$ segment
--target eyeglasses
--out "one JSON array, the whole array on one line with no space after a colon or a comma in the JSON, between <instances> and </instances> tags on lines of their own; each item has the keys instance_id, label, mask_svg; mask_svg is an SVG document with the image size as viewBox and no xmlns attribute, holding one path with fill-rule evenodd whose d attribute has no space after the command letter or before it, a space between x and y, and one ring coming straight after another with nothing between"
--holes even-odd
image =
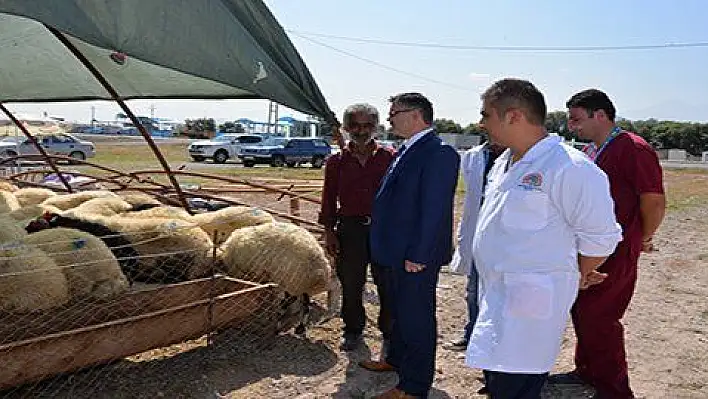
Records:
<instances>
[{"instance_id":1,"label":"eyeglasses","mask_svg":"<svg viewBox=\"0 0 708 399\"><path fill-rule=\"evenodd\" d=\"M418 109L416 108L410 108L406 109L398 110L390 112L389 113L389 119L392 118L401 113L412 111Z\"/></svg>"}]
</instances>

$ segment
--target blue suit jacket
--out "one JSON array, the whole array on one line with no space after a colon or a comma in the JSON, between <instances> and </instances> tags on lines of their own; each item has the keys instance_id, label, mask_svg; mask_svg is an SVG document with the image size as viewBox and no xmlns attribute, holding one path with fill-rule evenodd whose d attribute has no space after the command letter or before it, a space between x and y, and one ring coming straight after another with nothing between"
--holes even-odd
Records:
<instances>
[{"instance_id":1,"label":"blue suit jacket","mask_svg":"<svg viewBox=\"0 0 708 399\"><path fill-rule=\"evenodd\" d=\"M374 200L370 239L372 260L385 267L403 267L405 259L432 267L449 263L452 257L454 196L457 184L460 156L454 148L444 143L434 132L429 132L404 152L393 171L386 175Z\"/></svg>"}]
</instances>

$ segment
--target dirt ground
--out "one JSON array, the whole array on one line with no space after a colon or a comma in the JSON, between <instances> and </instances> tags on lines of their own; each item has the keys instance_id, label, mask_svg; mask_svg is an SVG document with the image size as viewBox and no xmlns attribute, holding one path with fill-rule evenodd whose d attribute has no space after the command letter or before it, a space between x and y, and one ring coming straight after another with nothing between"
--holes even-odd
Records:
<instances>
[{"instance_id":1,"label":"dirt ground","mask_svg":"<svg viewBox=\"0 0 708 399\"><path fill-rule=\"evenodd\" d=\"M341 322L338 318L324 319L325 296L315 298L318 308L305 338L289 333L283 334L266 346L249 347L247 340L217 341L217 345L205 346L204 339L173 347L148 361L134 362L123 361L95 370L91 381L77 385L71 382L73 377L65 377L34 391L31 396L61 397L168 398L368 398L396 384L395 373L375 374L359 368L356 362L379 354L380 338L374 322L377 308L373 286L369 284L365 295L369 321L365 334L366 345L349 355L338 350ZM670 211L655 240L659 252L641 255L640 276L635 296L624 320L626 331L631 383L638 397L651 398L708 398L708 241L708 207L685 192L708 191L708 175L669 174L669 196L674 195ZM438 347L437 370L431 398L468 398L483 397L474 393L481 387L479 371L466 368L463 364L463 353L449 351ZM438 289L439 344L457 337L465 323L466 311L464 300L465 277L442 273ZM566 371L572 369L573 332L568 328L555 370ZM551 398L582 398L592 396L591 390L548 390L544 396ZM21 396L18 390L9 396Z\"/></svg>"}]
</instances>

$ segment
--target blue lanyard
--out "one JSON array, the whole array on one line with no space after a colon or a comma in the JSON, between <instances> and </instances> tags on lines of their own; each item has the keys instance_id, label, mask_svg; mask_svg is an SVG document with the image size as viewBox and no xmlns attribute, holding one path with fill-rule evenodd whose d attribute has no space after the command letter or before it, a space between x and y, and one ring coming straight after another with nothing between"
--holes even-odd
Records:
<instances>
[{"instance_id":1,"label":"blue lanyard","mask_svg":"<svg viewBox=\"0 0 708 399\"><path fill-rule=\"evenodd\" d=\"M586 154L591 160L596 161L599 157L601 153L611 141L622 133L621 127L615 126L600 147L596 149L594 143L585 150Z\"/></svg>"}]
</instances>

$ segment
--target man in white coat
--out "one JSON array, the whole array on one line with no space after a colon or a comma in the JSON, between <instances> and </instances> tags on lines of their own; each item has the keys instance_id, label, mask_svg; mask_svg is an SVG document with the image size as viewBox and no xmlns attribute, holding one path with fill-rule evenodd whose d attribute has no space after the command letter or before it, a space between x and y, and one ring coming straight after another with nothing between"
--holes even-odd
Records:
<instances>
[{"instance_id":1,"label":"man in white coat","mask_svg":"<svg viewBox=\"0 0 708 399\"><path fill-rule=\"evenodd\" d=\"M496 161L489 174L484 203L480 209L472 246L475 265L479 274L480 310L467 350L466 361L468 366L483 369L487 388L492 398L538 398L559 351L562 335L578 290L600 282L607 276L596 271L621 239L621 230L615 219L607 176L582 153L562 143L560 138L549 136L544 129L546 107L543 95L531 82L515 79L504 79L493 84L482 96L483 105L481 123L492 141L509 148Z\"/></svg>"},{"instance_id":2,"label":"man in white coat","mask_svg":"<svg viewBox=\"0 0 708 399\"><path fill-rule=\"evenodd\" d=\"M468 320L460 337L454 341L444 344L442 348L458 351L463 351L467 349L468 344L478 312L478 276L472 256L472 245L477 218L480 207L483 202L488 173L498 156L506 149L488 140L483 144L476 146L465 152L461 158L460 167L465 187L465 193L462 217L458 227L456 251L450 264L450 268L453 273L468 275L466 290L466 299L468 310Z\"/></svg>"}]
</instances>

